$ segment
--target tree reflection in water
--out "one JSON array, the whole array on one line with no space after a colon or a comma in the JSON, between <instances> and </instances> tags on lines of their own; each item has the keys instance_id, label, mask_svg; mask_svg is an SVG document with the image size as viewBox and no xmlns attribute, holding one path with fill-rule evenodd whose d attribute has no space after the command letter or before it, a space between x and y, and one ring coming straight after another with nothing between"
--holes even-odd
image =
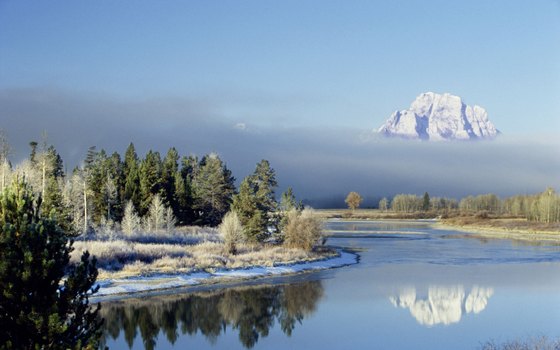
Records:
<instances>
[{"instance_id":1,"label":"tree reflection in water","mask_svg":"<svg viewBox=\"0 0 560 350\"><path fill-rule=\"evenodd\" d=\"M287 336L291 335L297 322L301 323L304 318L312 314L316 309L318 302L323 297L323 288L320 281L309 281L295 284L236 288L182 295L149 298L144 300L134 299L104 303L100 314L105 320L104 340L110 337L117 339L123 331L124 338L131 349L139 330L145 349L154 349L160 331L173 345L181 334L193 335L200 331L212 344L228 326L238 331L240 342L247 348L253 347L261 337L266 337L276 321Z\"/></svg>"}]
</instances>

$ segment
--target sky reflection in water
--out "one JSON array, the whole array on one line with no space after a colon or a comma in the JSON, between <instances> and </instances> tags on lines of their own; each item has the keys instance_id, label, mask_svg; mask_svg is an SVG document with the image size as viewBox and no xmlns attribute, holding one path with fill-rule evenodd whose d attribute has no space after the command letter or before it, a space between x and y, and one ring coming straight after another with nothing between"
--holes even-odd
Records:
<instances>
[{"instance_id":1,"label":"sky reflection in water","mask_svg":"<svg viewBox=\"0 0 560 350\"><path fill-rule=\"evenodd\" d=\"M291 277L270 279L247 286L187 294L123 300L104 304L107 345L115 349L170 348L223 349L261 348L266 349L339 349L343 348L418 349L474 349L487 340L503 341L532 336L560 337L560 246L545 244L528 244L503 240L471 239L458 232L435 230L427 223L387 224L333 222L326 227L337 233L329 239L330 244L357 249L361 257L359 264L343 268ZM394 234L404 230L406 235Z\"/></svg>"}]
</instances>

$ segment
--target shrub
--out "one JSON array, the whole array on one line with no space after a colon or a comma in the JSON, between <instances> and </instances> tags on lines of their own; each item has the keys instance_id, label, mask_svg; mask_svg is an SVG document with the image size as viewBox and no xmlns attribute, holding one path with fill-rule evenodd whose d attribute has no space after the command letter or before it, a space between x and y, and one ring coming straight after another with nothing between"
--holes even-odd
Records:
<instances>
[{"instance_id":1,"label":"shrub","mask_svg":"<svg viewBox=\"0 0 560 350\"><path fill-rule=\"evenodd\" d=\"M74 266L68 266L72 243L68 234L64 232L53 218L42 216L40 208L40 199L35 203L30 187L21 182L16 182L0 194L0 311L0 349L80 349L97 345L100 325L97 316L98 309L91 309L88 298L98 290L93 287L97 276L96 259L91 259L88 252L83 253L79 262ZM62 282L66 272L66 279Z\"/></svg>"},{"instance_id":2,"label":"shrub","mask_svg":"<svg viewBox=\"0 0 560 350\"><path fill-rule=\"evenodd\" d=\"M310 252L316 245L322 241L322 221L316 216L312 210L306 209L299 211L294 209L288 212L287 217L288 218L284 233L285 239L284 243L287 247L303 249Z\"/></svg>"},{"instance_id":3,"label":"shrub","mask_svg":"<svg viewBox=\"0 0 560 350\"><path fill-rule=\"evenodd\" d=\"M231 254L236 254L237 250L237 245L243 241L244 237L243 228L240 219L235 211L229 211L224 217L218 229L222 236L226 247L227 252Z\"/></svg>"}]
</instances>

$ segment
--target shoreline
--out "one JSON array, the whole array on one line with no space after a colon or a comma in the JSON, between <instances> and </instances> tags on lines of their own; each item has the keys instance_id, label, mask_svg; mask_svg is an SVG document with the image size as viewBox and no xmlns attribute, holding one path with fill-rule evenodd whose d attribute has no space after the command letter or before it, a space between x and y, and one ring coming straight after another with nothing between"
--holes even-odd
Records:
<instances>
[{"instance_id":1,"label":"shoreline","mask_svg":"<svg viewBox=\"0 0 560 350\"><path fill-rule=\"evenodd\" d=\"M353 218L337 218L333 217L326 220L333 222L372 222L376 221L389 223L394 222L418 222L430 224L436 229L456 231L466 233L474 237L490 238L495 239L505 239L527 241L537 241L560 242L560 231L550 231L536 230L517 228L495 227L471 224L453 224L440 219L428 219L390 218L386 219L380 218L373 219ZM362 232L358 231L355 233L359 234Z\"/></svg>"},{"instance_id":2,"label":"shoreline","mask_svg":"<svg viewBox=\"0 0 560 350\"><path fill-rule=\"evenodd\" d=\"M100 302L106 299L118 299L148 293L156 293L169 290L220 284L235 283L269 277L280 277L296 275L302 273L331 269L359 263L359 255L336 247L337 256L318 260L273 266L257 266L227 269L217 269L213 271L202 271L180 274L157 274L150 276L140 276L102 280L97 281L100 290L90 298L92 302Z\"/></svg>"},{"instance_id":3,"label":"shoreline","mask_svg":"<svg viewBox=\"0 0 560 350\"><path fill-rule=\"evenodd\" d=\"M505 239L527 241L537 241L560 242L560 232L550 231L544 231L517 229L513 229L494 227L489 227L477 225L455 225L439 221L434 224L435 228L439 229L457 231L469 234L472 236L479 237L497 239Z\"/></svg>"}]
</instances>

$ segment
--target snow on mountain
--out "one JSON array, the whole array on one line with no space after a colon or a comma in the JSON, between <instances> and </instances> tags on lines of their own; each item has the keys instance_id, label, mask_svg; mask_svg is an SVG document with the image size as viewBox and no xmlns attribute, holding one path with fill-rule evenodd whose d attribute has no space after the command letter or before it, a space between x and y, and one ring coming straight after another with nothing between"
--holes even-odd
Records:
<instances>
[{"instance_id":1,"label":"snow on mountain","mask_svg":"<svg viewBox=\"0 0 560 350\"><path fill-rule=\"evenodd\" d=\"M461 140L490 139L495 137L499 132L489 120L485 109L477 105L473 106L466 105L459 97L448 93L440 94L428 92L418 96L408 109L394 112L386 122L377 131L386 136L394 136L412 139L435 140Z\"/></svg>"}]
</instances>

